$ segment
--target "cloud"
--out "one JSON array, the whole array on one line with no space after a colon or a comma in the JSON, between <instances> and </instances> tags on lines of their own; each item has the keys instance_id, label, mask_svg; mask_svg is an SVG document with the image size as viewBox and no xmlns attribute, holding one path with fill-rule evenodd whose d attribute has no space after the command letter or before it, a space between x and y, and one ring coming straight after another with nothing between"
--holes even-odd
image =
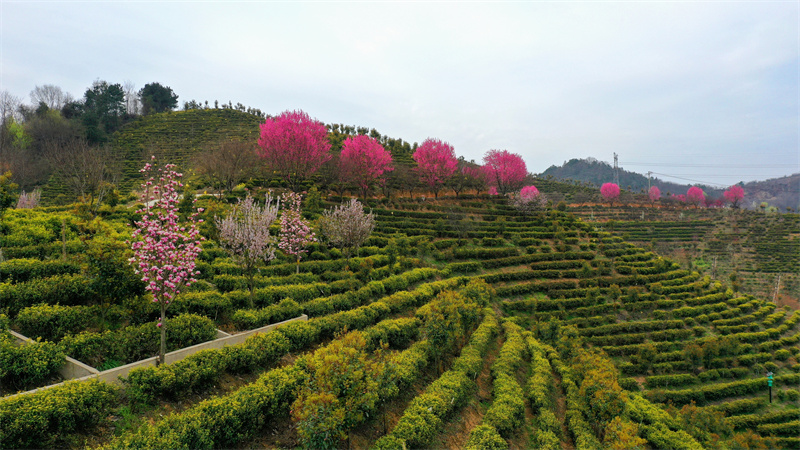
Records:
<instances>
[{"instance_id":1,"label":"cloud","mask_svg":"<svg viewBox=\"0 0 800 450\"><path fill-rule=\"evenodd\" d=\"M114 82L133 80L140 86L155 80L172 87L182 100L236 101L271 113L300 108L325 121L365 126L412 142L435 136L454 144L457 153L478 161L488 149L499 148L522 154L534 173L573 157L593 156L610 162L613 151L630 161L716 161L728 154L745 163L767 159L784 166L770 171L749 170L751 179L798 171L798 5L794 3L633 2L565 3L528 2L512 3L388 2L346 3L201 2L191 3L107 2L1 3L3 50L2 88L23 96L38 84L57 84L79 97L96 77Z\"/></svg>"}]
</instances>

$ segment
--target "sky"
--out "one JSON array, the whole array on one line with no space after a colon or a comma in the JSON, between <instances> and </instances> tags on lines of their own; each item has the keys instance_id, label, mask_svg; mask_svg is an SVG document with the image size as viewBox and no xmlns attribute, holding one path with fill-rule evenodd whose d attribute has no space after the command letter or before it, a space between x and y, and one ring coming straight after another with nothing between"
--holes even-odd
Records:
<instances>
[{"instance_id":1,"label":"sky","mask_svg":"<svg viewBox=\"0 0 800 450\"><path fill-rule=\"evenodd\" d=\"M80 98L96 79L116 83L133 82L138 89L153 81L172 88L181 107L186 100L241 103L272 115L299 108L322 122L361 126L413 143L434 137L451 143L458 155L479 163L491 148L521 154L530 172L538 173L573 158L591 157L611 163L615 152L622 168L676 182L726 186L741 181L763 180L800 172L800 2L651 2L376 2L70 1L0 0L0 88L29 102L33 87L51 83Z\"/></svg>"}]
</instances>

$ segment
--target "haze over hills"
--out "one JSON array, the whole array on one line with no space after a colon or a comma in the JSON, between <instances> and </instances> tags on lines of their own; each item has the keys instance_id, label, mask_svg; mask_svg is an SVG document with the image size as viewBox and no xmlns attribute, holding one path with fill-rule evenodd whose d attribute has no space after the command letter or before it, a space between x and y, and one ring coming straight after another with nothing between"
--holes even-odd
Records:
<instances>
[{"instance_id":1,"label":"haze over hills","mask_svg":"<svg viewBox=\"0 0 800 450\"><path fill-rule=\"evenodd\" d=\"M744 188L745 196L742 206L749 209L756 209L763 201L784 211L787 207L797 210L800 206L800 173L783 177L759 181L753 181L739 184ZM614 169L609 163L589 157L585 159L572 159L566 162L561 166L551 166L539 176L544 177L551 177L557 180L572 180L587 183L597 187L607 182L614 182ZM646 191L651 184L661 188L662 196L670 194L683 194L693 185L674 183L654 177L650 179L644 175L626 170L619 167L619 183L621 188L634 192ZM696 183L709 196L716 198L720 197L725 189Z\"/></svg>"}]
</instances>

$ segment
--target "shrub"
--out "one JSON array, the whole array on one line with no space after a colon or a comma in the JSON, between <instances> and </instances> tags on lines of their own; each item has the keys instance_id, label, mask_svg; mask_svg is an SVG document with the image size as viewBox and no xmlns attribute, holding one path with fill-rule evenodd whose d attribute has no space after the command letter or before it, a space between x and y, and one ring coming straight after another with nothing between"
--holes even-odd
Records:
<instances>
[{"instance_id":1,"label":"shrub","mask_svg":"<svg viewBox=\"0 0 800 450\"><path fill-rule=\"evenodd\" d=\"M465 448L469 450L501 450L508 449L509 447L508 443L503 439L495 428L486 424L481 424L476 427L470 432L469 437L466 443Z\"/></svg>"}]
</instances>

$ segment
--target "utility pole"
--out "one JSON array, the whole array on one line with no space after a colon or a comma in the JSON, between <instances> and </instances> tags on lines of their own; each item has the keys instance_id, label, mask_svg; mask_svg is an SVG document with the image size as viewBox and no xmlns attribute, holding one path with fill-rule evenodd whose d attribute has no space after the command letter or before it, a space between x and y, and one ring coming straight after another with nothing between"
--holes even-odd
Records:
<instances>
[{"instance_id":1,"label":"utility pole","mask_svg":"<svg viewBox=\"0 0 800 450\"><path fill-rule=\"evenodd\" d=\"M650 171L647 172L648 178L648 194L651 187L651 176L652 172Z\"/></svg>"},{"instance_id":2,"label":"utility pole","mask_svg":"<svg viewBox=\"0 0 800 450\"><path fill-rule=\"evenodd\" d=\"M618 164L618 155L615 153L613 153L614 163L614 180L615 184L619 185Z\"/></svg>"}]
</instances>

